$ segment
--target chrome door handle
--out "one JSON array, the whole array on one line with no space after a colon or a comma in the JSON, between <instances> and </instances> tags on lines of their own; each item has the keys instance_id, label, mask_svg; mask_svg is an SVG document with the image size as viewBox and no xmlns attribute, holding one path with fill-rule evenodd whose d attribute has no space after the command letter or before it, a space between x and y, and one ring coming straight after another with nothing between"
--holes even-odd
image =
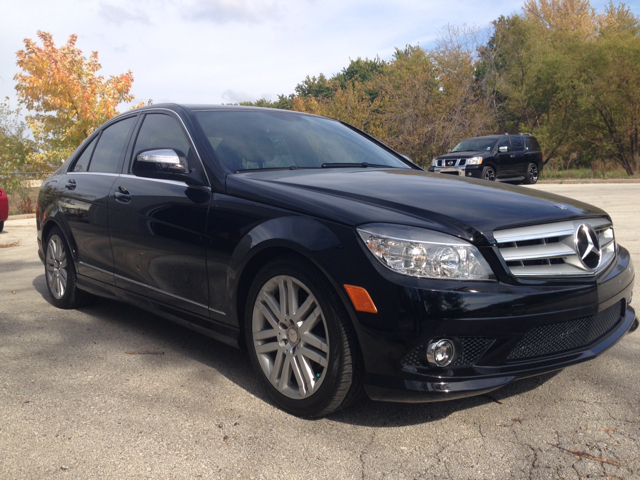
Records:
<instances>
[{"instance_id":1,"label":"chrome door handle","mask_svg":"<svg viewBox=\"0 0 640 480\"><path fill-rule=\"evenodd\" d=\"M76 182L74 179L70 179L65 186L66 189L71 190L73 190L77 187Z\"/></svg>"},{"instance_id":2,"label":"chrome door handle","mask_svg":"<svg viewBox=\"0 0 640 480\"><path fill-rule=\"evenodd\" d=\"M123 203L127 203L131 201L132 197L128 190L124 187L123 186L119 186L117 190L116 190L114 194L116 201L122 202Z\"/></svg>"}]
</instances>

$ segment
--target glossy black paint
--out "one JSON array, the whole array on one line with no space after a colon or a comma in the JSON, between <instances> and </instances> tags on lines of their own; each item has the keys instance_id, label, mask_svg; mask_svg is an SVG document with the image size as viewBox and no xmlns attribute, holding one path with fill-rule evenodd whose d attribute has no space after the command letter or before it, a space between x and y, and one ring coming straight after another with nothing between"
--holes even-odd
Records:
<instances>
[{"instance_id":1,"label":"glossy black paint","mask_svg":"<svg viewBox=\"0 0 640 480\"><path fill-rule=\"evenodd\" d=\"M325 274L344 303L357 333L365 363L367 392L373 399L427 401L481 393L528 375L549 371L587 360L613 345L631 326L635 315L629 307L625 318L608 337L589 349L514 368L503 366L508 350L530 327L594 314L631 297L634 275L629 253L620 246L613 264L594 278L518 280L510 275L495 246L494 229L573 219L607 216L601 209L570 199L523 188L428 173L407 161L408 170L348 168L315 170L284 170L232 173L217 160L212 146L192 117L192 111L217 107L156 105L125 114L139 117L148 112L163 112L177 117L188 133L198 161L190 165L193 177L206 186L190 186L179 178L142 178L132 174L133 148L131 140L123 151L118 175L67 172L83 146L43 185L39 199L38 236L42 258L42 243L52 225L59 225L69 241L78 271L78 286L93 293L130 302L232 345L241 345L244 305L252 277L265 262L281 254L294 252L312 262ZM412 278L391 272L374 259L358 236L354 227L368 223L393 223L430 229L459 237L476 245L496 274L497 281L476 282ZM409 350L428 340L447 335L493 335L497 340L485 355L481 366L463 369L407 371L399 362ZM356 312L343 289L344 284L363 286L374 300L379 314ZM129 135L134 140L141 121ZM76 189L65 188L72 179Z\"/></svg>"}]
</instances>

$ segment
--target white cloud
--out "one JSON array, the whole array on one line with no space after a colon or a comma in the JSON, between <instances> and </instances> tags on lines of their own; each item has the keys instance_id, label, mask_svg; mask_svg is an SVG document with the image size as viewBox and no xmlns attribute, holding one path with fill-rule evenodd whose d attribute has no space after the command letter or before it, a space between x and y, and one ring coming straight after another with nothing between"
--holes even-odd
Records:
<instances>
[{"instance_id":1,"label":"white cloud","mask_svg":"<svg viewBox=\"0 0 640 480\"><path fill-rule=\"evenodd\" d=\"M221 24L232 22L249 23L258 23L277 18L280 10L278 4L274 2L268 2L261 0L199 0L191 5L186 5L182 12L182 17L188 20L206 21Z\"/></svg>"},{"instance_id":2,"label":"white cloud","mask_svg":"<svg viewBox=\"0 0 640 480\"><path fill-rule=\"evenodd\" d=\"M151 23L148 15L140 10L131 10L104 2L100 2L100 6L99 15L109 22L119 24L129 22L150 25Z\"/></svg>"},{"instance_id":3,"label":"white cloud","mask_svg":"<svg viewBox=\"0 0 640 480\"><path fill-rule=\"evenodd\" d=\"M238 103L244 101L255 101L259 99L256 96L243 92L227 89L221 95L223 100L227 103Z\"/></svg>"}]
</instances>

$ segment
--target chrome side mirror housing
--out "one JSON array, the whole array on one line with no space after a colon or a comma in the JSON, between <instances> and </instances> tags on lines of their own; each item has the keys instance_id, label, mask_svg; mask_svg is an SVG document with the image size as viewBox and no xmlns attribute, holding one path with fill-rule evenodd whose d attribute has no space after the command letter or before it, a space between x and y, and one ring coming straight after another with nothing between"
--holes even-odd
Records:
<instances>
[{"instance_id":1,"label":"chrome side mirror housing","mask_svg":"<svg viewBox=\"0 0 640 480\"><path fill-rule=\"evenodd\" d=\"M508 152L508 146L500 146L499 148L499 152L504 153L504 152Z\"/></svg>"},{"instance_id":2,"label":"chrome side mirror housing","mask_svg":"<svg viewBox=\"0 0 640 480\"><path fill-rule=\"evenodd\" d=\"M175 151L170 149L161 149L157 150L150 150L140 153L136 158L136 162L141 162L149 166L144 169L149 168L152 164L156 165L156 169L174 173L186 173L187 170L185 162L183 162Z\"/></svg>"}]
</instances>

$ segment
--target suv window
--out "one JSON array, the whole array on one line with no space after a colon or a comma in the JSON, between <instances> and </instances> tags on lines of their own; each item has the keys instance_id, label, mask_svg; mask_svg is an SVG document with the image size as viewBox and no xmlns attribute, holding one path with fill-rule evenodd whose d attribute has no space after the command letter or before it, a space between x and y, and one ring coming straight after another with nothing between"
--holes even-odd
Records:
<instances>
[{"instance_id":1,"label":"suv window","mask_svg":"<svg viewBox=\"0 0 640 480\"><path fill-rule=\"evenodd\" d=\"M503 146L507 146L508 147L507 151L512 151L510 142L509 137L508 137L501 139L498 143L498 149Z\"/></svg>"},{"instance_id":2,"label":"suv window","mask_svg":"<svg viewBox=\"0 0 640 480\"><path fill-rule=\"evenodd\" d=\"M531 141L529 137L525 137L524 140L525 146L525 150L529 151L533 150L533 147Z\"/></svg>"},{"instance_id":3,"label":"suv window","mask_svg":"<svg viewBox=\"0 0 640 480\"><path fill-rule=\"evenodd\" d=\"M96 147L92 158L88 170L92 172L117 173L119 164L129 133L136 121L136 117L129 117L110 126L103 131Z\"/></svg>"},{"instance_id":4,"label":"suv window","mask_svg":"<svg viewBox=\"0 0 640 480\"><path fill-rule=\"evenodd\" d=\"M76 172L84 172L88 171L89 162L97 141L97 135L89 144L84 150L75 163L71 171Z\"/></svg>"},{"instance_id":5,"label":"suv window","mask_svg":"<svg viewBox=\"0 0 640 480\"><path fill-rule=\"evenodd\" d=\"M173 150L180 156L188 158L190 151L190 142L178 121L169 115L161 114L148 114L145 117L137 138L133 152L134 160L140 152L153 149L169 149Z\"/></svg>"},{"instance_id":6,"label":"suv window","mask_svg":"<svg viewBox=\"0 0 640 480\"><path fill-rule=\"evenodd\" d=\"M532 150L537 151L541 151L541 148L536 138L535 137L531 137L528 139L530 139L532 147Z\"/></svg>"},{"instance_id":7,"label":"suv window","mask_svg":"<svg viewBox=\"0 0 640 480\"><path fill-rule=\"evenodd\" d=\"M520 151L524 150L524 143L522 137L511 137L511 141L512 147L514 151Z\"/></svg>"}]
</instances>

